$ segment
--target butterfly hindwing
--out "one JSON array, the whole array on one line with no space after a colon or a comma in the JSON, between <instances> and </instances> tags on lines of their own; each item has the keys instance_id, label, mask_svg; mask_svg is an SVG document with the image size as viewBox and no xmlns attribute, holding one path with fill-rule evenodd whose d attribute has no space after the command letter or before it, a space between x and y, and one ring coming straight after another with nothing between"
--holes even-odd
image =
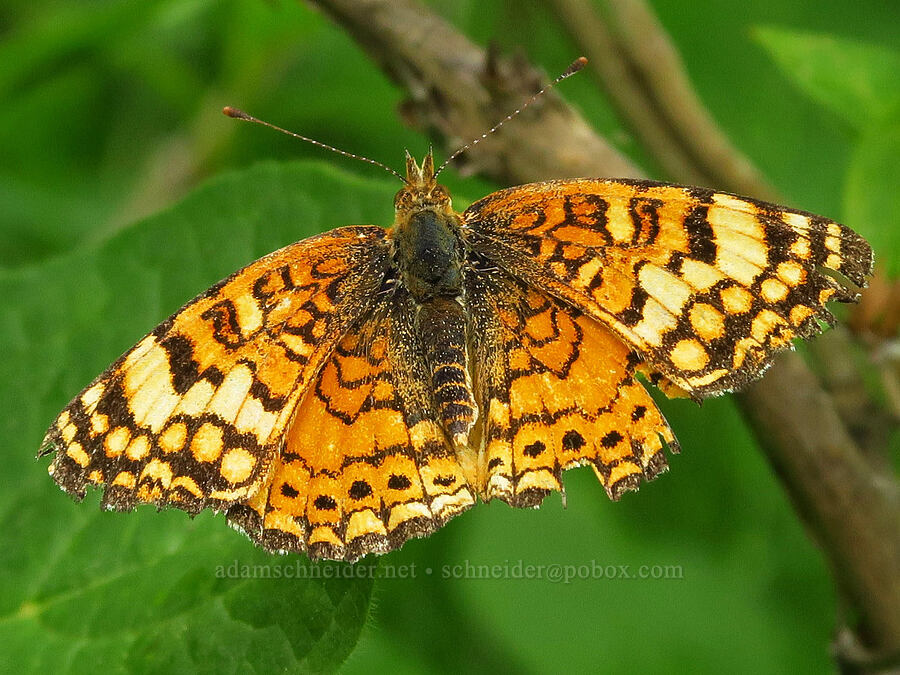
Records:
<instances>
[{"instance_id":1,"label":"butterfly hindwing","mask_svg":"<svg viewBox=\"0 0 900 675\"><path fill-rule=\"evenodd\" d=\"M651 479L666 468L663 440L677 451L673 433L643 386L633 378L634 363L628 347L605 326L571 306L536 289L522 285L499 271L471 274L468 292L472 306L483 420L482 492L485 499L499 498L515 506L536 506L550 490L561 490L560 472L582 464L591 464L611 498L617 499L625 489L636 489L642 478Z\"/></svg>"},{"instance_id":2,"label":"butterfly hindwing","mask_svg":"<svg viewBox=\"0 0 900 675\"><path fill-rule=\"evenodd\" d=\"M369 313L344 335L298 406L268 484L248 504L234 507L229 513L230 520L269 550L305 551L312 557L354 560L367 553L391 551L410 537L427 535L474 503L474 493L443 429L430 389L430 379L423 355L425 350L413 327L416 309L404 288L382 295Z\"/></svg>"}]
</instances>

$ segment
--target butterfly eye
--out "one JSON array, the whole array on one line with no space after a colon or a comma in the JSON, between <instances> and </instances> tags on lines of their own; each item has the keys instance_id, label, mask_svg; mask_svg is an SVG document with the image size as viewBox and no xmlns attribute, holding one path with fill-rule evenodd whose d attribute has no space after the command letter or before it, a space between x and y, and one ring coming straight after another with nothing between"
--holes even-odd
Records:
<instances>
[{"instance_id":1,"label":"butterfly eye","mask_svg":"<svg viewBox=\"0 0 900 675\"><path fill-rule=\"evenodd\" d=\"M399 209L410 208L412 205L412 199L409 192L405 187L396 193L394 199L394 205L395 209Z\"/></svg>"},{"instance_id":2,"label":"butterfly eye","mask_svg":"<svg viewBox=\"0 0 900 675\"><path fill-rule=\"evenodd\" d=\"M432 189L430 193L430 197L436 202L450 202L450 197L449 193L445 187L441 185L437 184Z\"/></svg>"}]
</instances>

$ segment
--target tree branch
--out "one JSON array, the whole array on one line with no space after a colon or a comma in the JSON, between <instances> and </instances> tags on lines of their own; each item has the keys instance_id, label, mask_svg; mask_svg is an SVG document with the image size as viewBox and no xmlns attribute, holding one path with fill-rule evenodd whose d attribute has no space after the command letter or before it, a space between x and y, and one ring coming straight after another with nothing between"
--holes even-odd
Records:
<instances>
[{"instance_id":1,"label":"tree branch","mask_svg":"<svg viewBox=\"0 0 900 675\"><path fill-rule=\"evenodd\" d=\"M455 149L482 134L533 95L544 81L541 73L523 59L502 60L484 52L433 12L410 0L322 0L311 3L320 7L352 35L387 74L408 92L410 99L405 111L407 119L416 126L440 135L448 148ZM642 175L638 167L593 132L584 119L551 91L517 119L514 129L505 128L468 151L469 170L484 173L512 183L596 174L600 166L604 175L635 177Z\"/></svg>"},{"instance_id":2,"label":"tree branch","mask_svg":"<svg viewBox=\"0 0 900 675\"><path fill-rule=\"evenodd\" d=\"M736 149L716 124L693 88L679 54L653 12L643 0L607 0L604 4L610 19L605 21L593 3L583 0L549 0L572 37L590 59L593 70L625 123L632 128L662 167L673 179L690 184L711 186L774 201L778 201L778 193L745 156Z\"/></svg>"},{"instance_id":3,"label":"tree branch","mask_svg":"<svg viewBox=\"0 0 900 675\"><path fill-rule=\"evenodd\" d=\"M845 428L831 400L797 353L788 353L778 359L775 376L768 376L748 387L738 399L771 463L795 506L815 538L827 554L839 590L861 617L855 632L858 643L867 649L870 661L875 662L897 652L900 645L900 490L890 473L868 461Z\"/></svg>"}]
</instances>

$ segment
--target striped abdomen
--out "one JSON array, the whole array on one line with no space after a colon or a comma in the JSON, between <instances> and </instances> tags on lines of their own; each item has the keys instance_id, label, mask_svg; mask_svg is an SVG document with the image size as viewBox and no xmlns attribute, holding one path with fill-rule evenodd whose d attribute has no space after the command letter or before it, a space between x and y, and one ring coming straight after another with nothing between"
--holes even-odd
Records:
<instances>
[{"instance_id":1,"label":"striped abdomen","mask_svg":"<svg viewBox=\"0 0 900 675\"><path fill-rule=\"evenodd\" d=\"M457 447L465 447L476 416L476 410L468 368L466 319L462 308L454 298L436 297L422 304L416 319L417 327L424 349L431 376L435 402L444 428Z\"/></svg>"}]
</instances>

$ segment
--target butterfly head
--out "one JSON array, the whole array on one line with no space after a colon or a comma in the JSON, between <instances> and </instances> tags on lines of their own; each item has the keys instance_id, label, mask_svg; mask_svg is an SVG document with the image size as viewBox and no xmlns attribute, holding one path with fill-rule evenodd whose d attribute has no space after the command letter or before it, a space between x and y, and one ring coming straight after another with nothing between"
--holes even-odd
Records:
<instances>
[{"instance_id":1,"label":"butterfly head","mask_svg":"<svg viewBox=\"0 0 900 675\"><path fill-rule=\"evenodd\" d=\"M446 188L436 182L433 155L430 149L420 166L407 151L406 156L406 177L403 188L396 193L394 203L398 220L403 220L405 215L415 211L430 211L451 214L452 210L450 195Z\"/></svg>"}]
</instances>

